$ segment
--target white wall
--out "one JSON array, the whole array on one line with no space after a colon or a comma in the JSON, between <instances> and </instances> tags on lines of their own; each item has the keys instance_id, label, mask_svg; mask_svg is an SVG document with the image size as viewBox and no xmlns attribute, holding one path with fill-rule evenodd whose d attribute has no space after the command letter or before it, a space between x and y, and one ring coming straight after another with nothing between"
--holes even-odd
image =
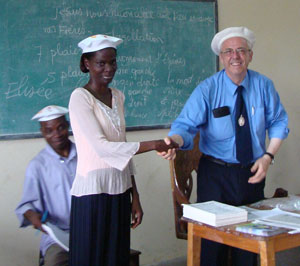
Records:
<instances>
[{"instance_id":1,"label":"white wall","mask_svg":"<svg viewBox=\"0 0 300 266\"><path fill-rule=\"evenodd\" d=\"M290 0L220 0L218 4L219 8L219 29L241 25L247 26L255 32L257 40L254 50L254 57L250 67L270 77L274 82L289 115L291 132L277 156L275 165L271 166L267 180L266 195L271 196L276 187L283 187L291 193L300 193L300 169L299 158L300 150L299 121L298 116L300 112L299 106L300 98L299 88L300 80L300 29L299 25L300 1ZM136 156L135 161L138 173L136 178L145 214L143 224L132 232L132 247L142 251L141 263L144 265L183 256L186 252L186 241L176 239L174 233L173 210L170 187L168 162L162 160L156 156L155 152ZM36 265L38 254L38 238L32 229L18 229L18 223L13 211L21 195L24 173L27 163L44 145L44 141L40 139L27 140L0 141L0 211L0 266L27 266ZM168 130L154 130L152 131L141 131L128 133L128 139L136 141L164 137Z\"/></svg>"},{"instance_id":2,"label":"white wall","mask_svg":"<svg viewBox=\"0 0 300 266\"><path fill-rule=\"evenodd\" d=\"M289 122L290 134L288 139L284 143L275 159L275 165L270 168L269 174L267 181L266 194L271 195L276 187L281 186L285 188L291 193L300 193L299 158L299 116L300 84L300 52L299 48L300 40L300 29L299 25L300 5L299 1L288 0L284 1L280 0L219 0L219 30L236 25L244 25L253 30L256 35L256 43L254 47L254 55L253 60L249 67L264 74L272 79L284 105L289 115Z\"/></svg>"}]
</instances>

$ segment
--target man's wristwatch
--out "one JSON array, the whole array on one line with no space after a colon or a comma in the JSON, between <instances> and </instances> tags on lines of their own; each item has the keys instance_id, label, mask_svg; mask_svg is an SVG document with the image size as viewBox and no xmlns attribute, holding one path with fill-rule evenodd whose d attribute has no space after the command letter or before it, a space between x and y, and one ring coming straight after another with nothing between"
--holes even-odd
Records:
<instances>
[{"instance_id":1,"label":"man's wristwatch","mask_svg":"<svg viewBox=\"0 0 300 266\"><path fill-rule=\"evenodd\" d=\"M274 163L274 155L268 152L263 153L267 155L271 158L271 163L269 163L273 165Z\"/></svg>"}]
</instances>

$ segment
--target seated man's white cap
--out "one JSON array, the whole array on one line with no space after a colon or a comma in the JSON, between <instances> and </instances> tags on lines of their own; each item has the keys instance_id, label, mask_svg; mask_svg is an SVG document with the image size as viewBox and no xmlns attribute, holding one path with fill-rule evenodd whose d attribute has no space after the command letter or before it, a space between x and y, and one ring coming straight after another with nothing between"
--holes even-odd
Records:
<instances>
[{"instance_id":1,"label":"seated man's white cap","mask_svg":"<svg viewBox=\"0 0 300 266\"><path fill-rule=\"evenodd\" d=\"M60 117L63 116L68 113L68 109L64 107L53 105L49 105L41 110L36 114L33 116L31 120L36 120L40 122L52 120Z\"/></svg>"},{"instance_id":2,"label":"seated man's white cap","mask_svg":"<svg viewBox=\"0 0 300 266\"><path fill-rule=\"evenodd\" d=\"M216 34L213 39L211 43L211 48L216 55L219 55L221 50L222 43L226 40L233 37L241 37L247 40L248 42L249 48L252 49L254 45L255 41L255 37L253 32L247 28L245 27L231 27L223 30Z\"/></svg>"},{"instance_id":3,"label":"seated man's white cap","mask_svg":"<svg viewBox=\"0 0 300 266\"><path fill-rule=\"evenodd\" d=\"M107 48L115 48L115 50L117 46L123 42L123 40L119 38L106 35L99 34L97 35L91 36L85 39L78 43L78 46L82 49L82 53L94 52L97 51Z\"/></svg>"}]
</instances>

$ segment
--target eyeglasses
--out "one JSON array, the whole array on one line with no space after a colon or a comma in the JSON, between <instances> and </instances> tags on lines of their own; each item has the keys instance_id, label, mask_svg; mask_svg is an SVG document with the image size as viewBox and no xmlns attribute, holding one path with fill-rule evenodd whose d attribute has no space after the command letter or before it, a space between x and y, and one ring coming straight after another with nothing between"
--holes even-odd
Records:
<instances>
[{"instance_id":1,"label":"eyeglasses","mask_svg":"<svg viewBox=\"0 0 300 266\"><path fill-rule=\"evenodd\" d=\"M243 48L238 48L234 50L235 49L229 48L225 50L220 52L222 54L226 56L230 57L234 55L234 51L235 52L239 55L245 55L246 53L251 51L251 49Z\"/></svg>"}]
</instances>

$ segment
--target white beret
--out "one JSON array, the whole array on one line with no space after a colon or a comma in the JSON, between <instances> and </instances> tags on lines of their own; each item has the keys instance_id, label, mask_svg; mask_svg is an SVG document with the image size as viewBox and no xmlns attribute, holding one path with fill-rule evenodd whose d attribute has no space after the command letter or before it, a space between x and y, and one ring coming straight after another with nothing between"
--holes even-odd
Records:
<instances>
[{"instance_id":1,"label":"white beret","mask_svg":"<svg viewBox=\"0 0 300 266\"><path fill-rule=\"evenodd\" d=\"M211 43L211 48L216 55L219 55L222 43L226 40L233 37L241 37L247 40L250 47L248 48L252 49L254 45L255 41L255 37L253 32L247 28L245 27L231 27L223 30L216 34L213 39Z\"/></svg>"},{"instance_id":2,"label":"white beret","mask_svg":"<svg viewBox=\"0 0 300 266\"><path fill-rule=\"evenodd\" d=\"M78 46L82 49L82 53L94 52L100 50L107 48L115 48L115 50L117 46L123 42L123 40L119 38L105 35L99 34L97 35L91 36L85 39L78 43Z\"/></svg>"},{"instance_id":3,"label":"white beret","mask_svg":"<svg viewBox=\"0 0 300 266\"><path fill-rule=\"evenodd\" d=\"M39 122L52 120L62 116L68 113L68 109L64 107L53 105L51 105L46 107L41 110L31 118L31 120L35 120L39 121Z\"/></svg>"}]
</instances>

